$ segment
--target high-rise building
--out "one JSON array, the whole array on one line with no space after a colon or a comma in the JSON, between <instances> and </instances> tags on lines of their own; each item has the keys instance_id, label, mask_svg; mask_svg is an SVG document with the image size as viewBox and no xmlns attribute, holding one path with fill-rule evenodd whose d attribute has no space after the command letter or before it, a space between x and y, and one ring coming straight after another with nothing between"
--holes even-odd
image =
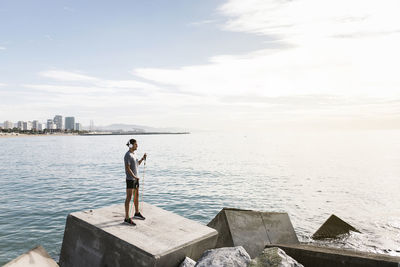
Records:
<instances>
[{"instance_id":1,"label":"high-rise building","mask_svg":"<svg viewBox=\"0 0 400 267\"><path fill-rule=\"evenodd\" d=\"M82 124L80 123L75 123L75 130L78 131L82 131Z\"/></svg>"},{"instance_id":2,"label":"high-rise building","mask_svg":"<svg viewBox=\"0 0 400 267\"><path fill-rule=\"evenodd\" d=\"M38 131L39 129L39 121L38 120L34 120L32 123L32 128L34 131Z\"/></svg>"},{"instance_id":3,"label":"high-rise building","mask_svg":"<svg viewBox=\"0 0 400 267\"><path fill-rule=\"evenodd\" d=\"M53 120L57 130L62 130L63 128L63 117L60 115L56 115Z\"/></svg>"},{"instance_id":4,"label":"high-rise building","mask_svg":"<svg viewBox=\"0 0 400 267\"><path fill-rule=\"evenodd\" d=\"M10 121L5 121L3 127L5 129L13 129L14 128L14 124Z\"/></svg>"},{"instance_id":5,"label":"high-rise building","mask_svg":"<svg viewBox=\"0 0 400 267\"><path fill-rule=\"evenodd\" d=\"M83 129L83 127L82 123L76 123L75 126L75 130L80 131L84 130Z\"/></svg>"},{"instance_id":6,"label":"high-rise building","mask_svg":"<svg viewBox=\"0 0 400 267\"><path fill-rule=\"evenodd\" d=\"M23 122L23 130L32 130L32 122L30 121L26 122Z\"/></svg>"},{"instance_id":7,"label":"high-rise building","mask_svg":"<svg viewBox=\"0 0 400 267\"><path fill-rule=\"evenodd\" d=\"M46 127L50 132L53 128L54 123L52 119L48 119L47 122L47 127Z\"/></svg>"},{"instance_id":8,"label":"high-rise building","mask_svg":"<svg viewBox=\"0 0 400 267\"><path fill-rule=\"evenodd\" d=\"M23 130L23 123L25 122L21 121L18 121L17 123L17 127L19 130Z\"/></svg>"},{"instance_id":9,"label":"high-rise building","mask_svg":"<svg viewBox=\"0 0 400 267\"><path fill-rule=\"evenodd\" d=\"M75 130L75 118L73 117L66 117L65 120L65 129L67 130L71 130L71 131Z\"/></svg>"},{"instance_id":10,"label":"high-rise building","mask_svg":"<svg viewBox=\"0 0 400 267\"><path fill-rule=\"evenodd\" d=\"M46 124L43 123L39 123L38 126L38 131L42 131L46 128Z\"/></svg>"},{"instance_id":11,"label":"high-rise building","mask_svg":"<svg viewBox=\"0 0 400 267\"><path fill-rule=\"evenodd\" d=\"M94 131L94 121L92 120L90 120L90 131Z\"/></svg>"}]
</instances>

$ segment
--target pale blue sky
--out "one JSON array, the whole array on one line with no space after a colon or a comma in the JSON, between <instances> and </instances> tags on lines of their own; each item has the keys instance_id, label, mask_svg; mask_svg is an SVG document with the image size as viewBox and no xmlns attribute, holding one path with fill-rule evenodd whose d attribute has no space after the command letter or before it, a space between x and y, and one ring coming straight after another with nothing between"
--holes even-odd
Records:
<instances>
[{"instance_id":1,"label":"pale blue sky","mask_svg":"<svg viewBox=\"0 0 400 267\"><path fill-rule=\"evenodd\" d=\"M273 0L175 1L30 1L0 0L0 120L44 120L57 114L72 115L85 124L92 118L96 124L124 123L204 129L216 128L225 129L244 127L259 129L278 125L355 124L395 128L400 124L400 79L397 71L400 66L400 21L395 10L400 10L398 1L339 1L332 4L314 0L282 1Z\"/></svg>"}]
</instances>

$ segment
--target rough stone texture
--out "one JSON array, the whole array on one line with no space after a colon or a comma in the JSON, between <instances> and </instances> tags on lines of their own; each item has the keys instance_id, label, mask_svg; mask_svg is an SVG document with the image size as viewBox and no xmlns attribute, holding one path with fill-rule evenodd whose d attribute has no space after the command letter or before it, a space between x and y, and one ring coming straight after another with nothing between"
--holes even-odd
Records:
<instances>
[{"instance_id":1,"label":"rough stone texture","mask_svg":"<svg viewBox=\"0 0 400 267\"><path fill-rule=\"evenodd\" d=\"M53 260L42 246L38 246L16 258L3 266L4 267L58 267L59 265Z\"/></svg>"},{"instance_id":2,"label":"rough stone texture","mask_svg":"<svg viewBox=\"0 0 400 267\"><path fill-rule=\"evenodd\" d=\"M194 267L196 263L194 260L188 257L186 257L183 262L178 266L181 267Z\"/></svg>"},{"instance_id":3,"label":"rough stone texture","mask_svg":"<svg viewBox=\"0 0 400 267\"><path fill-rule=\"evenodd\" d=\"M312 238L315 239L336 238L340 235L349 233L349 231L359 232L358 230L353 227L333 214L332 214L318 230L313 234Z\"/></svg>"},{"instance_id":4,"label":"rough stone texture","mask_svg":"<svg viewBox=\"0 0 400 267\"><path fill-rule=\"evenodd\" d=\"M243 246L252 258L256 257L260 253L261 253L267 244L298 244L299 242L288 215L287 213L263 212L257 211L223 208L216 216L208 225L208 226L217 230L219 234L218 237L216 247L222 247Z\"/></svg>"},{"instance_id":5,"label":"rough stone texture","mask_svg":"<svg viewBox=\"0 0 400 267\"><path fill-rule=\"evenodd\" d=\"M303 244L291 245L274 245L284 250L289 255L302 264L307 267L343 267L347 266L356 267L399 267L400 257L394 257L386 255L364 252L334 248L319 247Z\"/></svg>"},{"instance_id":6,"label":"rough stone texture","mask_svg":"<svg viewBox=\"0 0 400 267\"><path fill-rule=\"evenodd\" d=\"M67 219L59 263L61 267L98 266L107 267L140 266L179 266L186 256L195 260L199 258L206 249L214 248L218 233L213 229L191 220L146 203L142 203L143 211L146 221L135 220L137 227L123 223L124 213L124 205L115 205L94 210L71 213Z\"/></svg>"},{"instance_id":7,"label":"rough stone texture","mask_svg":"<svg viewBox=\"0 0 400 267\"><path fill-rule=\"evenodd\" d=\"M274 247L270 248L265 248L261 254L251 261L249 267L304 267L303 265L299 263L291 257L286 254L283 250L277 247Z\"/></svg>"},{"instance_id":8,"label":"rough stone texture","mask_svg":"<svg viewBox=\"0 0 400 267\"><path fill-rule=\"evenodd\" d=\"M214 249L209 250L205 251L201 258L198 261L195 266L198 267L240 267L247 266L251 260L250 256L242 246L235 247L230 247Z\"/></svg>"}]
</instances>

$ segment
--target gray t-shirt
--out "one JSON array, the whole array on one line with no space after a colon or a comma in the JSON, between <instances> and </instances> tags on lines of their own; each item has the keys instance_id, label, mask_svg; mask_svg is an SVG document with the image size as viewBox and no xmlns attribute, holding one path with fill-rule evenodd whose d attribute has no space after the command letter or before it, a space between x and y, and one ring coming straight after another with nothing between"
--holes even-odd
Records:
<instances>
[{"instance_id":1,"label":"gray t-shirt","mask_svg":"<svg viewBox=\"0 0 400 267\"><path fill-rule=\"evenodd\" d=\"M128 150L125 155L124 158L124 162L126 166L127 163L130 167L130 168L136 177L138 176L138 167L139 163L137 158L136 155ZM125 169L126 175L126 180L134 180L134 176L133 178L130 173Z\"/></svg>"}]
</instances>

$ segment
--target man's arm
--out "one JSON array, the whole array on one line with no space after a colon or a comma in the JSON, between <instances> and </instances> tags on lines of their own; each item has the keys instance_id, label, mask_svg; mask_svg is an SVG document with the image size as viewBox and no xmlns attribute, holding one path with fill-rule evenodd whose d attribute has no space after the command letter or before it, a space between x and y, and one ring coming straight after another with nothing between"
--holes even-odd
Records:
<instances>
[{"instance_id":1,"label":"man's arm","mask_svg":"<svg viewBox=\"0 0 400 267\"><path fill-rule=\"evenodd\" d=\"M130 173L131 176L135 178L134 179L140 180L139 179L139 177L136 177L130 168L130 165L127 163L125 163L125 168L128 173Z\"/></svg>"},{"instance_id":2,"label":"man's arm","mask_svg":"<svg viewBox=\"0 0 400 267\"><path fill-rule=\"evenodd\" d=\"M138 162L139 166L141 164L143 160L146 160L146 156L147 158L146 152L143 156Z\"/></svg>"}]
</instances>

